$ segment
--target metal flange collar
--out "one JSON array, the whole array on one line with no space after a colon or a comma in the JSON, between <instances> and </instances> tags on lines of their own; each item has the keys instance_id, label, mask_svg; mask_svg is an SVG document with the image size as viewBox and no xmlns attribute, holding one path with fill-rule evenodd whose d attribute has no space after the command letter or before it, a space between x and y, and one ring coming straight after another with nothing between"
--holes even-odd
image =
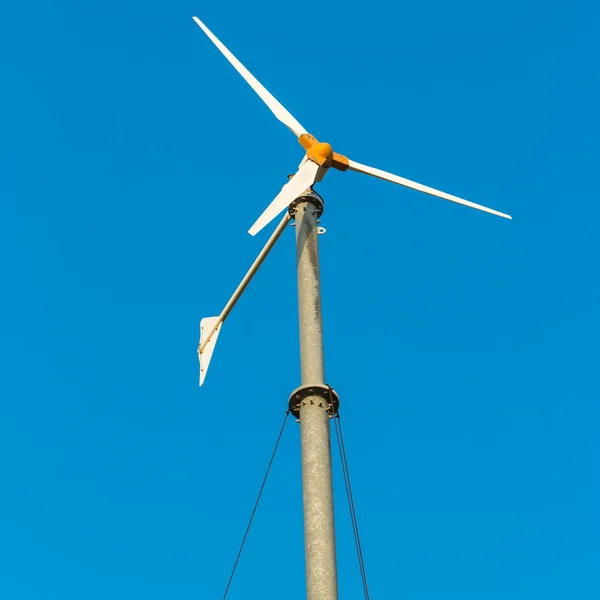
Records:
<instances>
[{"instance_id":1,"label":"metal flange collar","mask_svg":"<svg viewBox=\"0 0 600 600\"><path fill-rule=\"evenodd\" d=\"M295 219L295 216L298 204L304 202L308 202L314 205L317 211L317 218L320 218L324 209L324 199L311 188L308 188L302 195L298 197L289 205L288 210L291 218Z\"/></svg>"},{"instance_id":2,"label":"metal flange collar","mask_svg":"<svg viewBox=\"0 0 600 600\"><path fill-rule=\"evenodd\" d=\"M290 396L289 401L289 411L298 419L300 416L300 409L303 404L311 399L318 398L321 406L330 413L332 417L336 415L339 409L339 397L333 388L325 384L321 385L307 385L301 386L294 390Z\"/></svg>"}]
</instances>

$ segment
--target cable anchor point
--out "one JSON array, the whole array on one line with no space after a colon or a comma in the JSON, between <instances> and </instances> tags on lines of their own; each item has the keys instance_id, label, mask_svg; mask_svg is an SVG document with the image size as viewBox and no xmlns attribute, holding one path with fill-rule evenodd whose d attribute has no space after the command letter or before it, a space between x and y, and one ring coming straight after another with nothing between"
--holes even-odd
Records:
<instances>
[{"instance_id":1,"label":"cable anchor point","mask_svg":"<svg viewBox=\"0 0 600 600\"><path fill-rule=\"evenodd\" d=\"M335 390L326 384L318 384L316 385L304 385L295 389L290 396L288 403L290 413L298 420L300 416L300 409L307 398L319 398L324 401L318 405L329 413L330 418L335 417L338 413L340 402L339 397Z\"/></svg>"}]
</instances>

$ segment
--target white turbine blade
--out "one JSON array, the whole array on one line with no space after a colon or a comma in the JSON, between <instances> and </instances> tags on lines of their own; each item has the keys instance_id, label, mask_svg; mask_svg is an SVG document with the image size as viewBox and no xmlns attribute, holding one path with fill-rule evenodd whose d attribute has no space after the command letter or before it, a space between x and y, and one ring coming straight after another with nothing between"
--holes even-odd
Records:
<instances>
[{"instance_id":1,"label":"white turbine blade","mask_svg":"<svg viewBox=\"0 0 600 600\"><path fill-rule=\"evenodd\" d=\"M198 354L200 365L200 375L199 384L201 387L204 382L220 330L222 323L220 317L209 317L201 319L200 326L200 341L198 349ZM210 336L207 341L207 336Z\"/></svg>"},{"instance_id":2,"label":"white turbine blade","mask_svg":"<svg viewBox=\"0 0 600 600\"><path fill-rule=\"evenodd\" d=\"M320 168L319 165L310 160L303 164L291 180L285 184L280 192L248 231L253 236L258 232L307 189L315 183Z\"/></svg>"},{"instance_id":3,"label":"white turbine blade","mask_svg":"<svg viewBox=\"0 0 600 600\"><path fill-rule=\"evenodd\" d=\"M279 120L283 123L298 137L302 134L307 132L302 126L270 93L241 63L220 41L204 24L199 18L193 16L193 19L217 47L238 72L253 89Z\"/></svg>"},{"instance_id":4,"label":"white turbine blade","mask_svg":"<svg viewBox=\"0 0 600 600\"><path fill-rule=\"evenodd\" d=\"M375 168L360 164L351 160L349 162L349 169L355 171L366 174L385 180L437 197L495 215L508 219L513 218L509 215L483 206L429 187Z\"/></svg>"}]
</instances>

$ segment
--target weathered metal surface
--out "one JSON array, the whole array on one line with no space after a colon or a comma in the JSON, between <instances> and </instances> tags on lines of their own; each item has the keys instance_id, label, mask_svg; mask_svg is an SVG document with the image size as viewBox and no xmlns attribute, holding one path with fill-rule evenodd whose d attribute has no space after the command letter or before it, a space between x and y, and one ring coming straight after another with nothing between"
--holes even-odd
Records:
<instances>
[{"instance_id":1,"label":"weathered metal surface","mask_svg":"<svg viewBox=\"0 0 600 600\"><path fill-rule=\"evenodd\" d=\"M307 600L337 600L338 596L330 438L329 414L327 404L319 394L304 398L300 411L300 421L305 542ZM325 382L324 375L320 281L318 244L317 209L311 202L300 202L296 210L296 235L302 384L323 386Z\"/></svg>"}]
</instances>

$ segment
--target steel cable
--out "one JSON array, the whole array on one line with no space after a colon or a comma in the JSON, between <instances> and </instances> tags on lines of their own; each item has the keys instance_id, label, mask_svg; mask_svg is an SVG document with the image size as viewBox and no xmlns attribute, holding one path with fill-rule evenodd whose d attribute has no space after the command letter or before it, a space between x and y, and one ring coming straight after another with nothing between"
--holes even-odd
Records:
<instances>
[{"instance_id":1,"label":"steel cable","mask_svg":"<svg viewBox=\"0 0 600 600\"><path fill-rule=\"evenodd\" d=\"M370 600L368 588L367 578L359 532L355 506L350 479L348 464L339 411L334 418L334 422L339 451L342 465L342 469L349 507L357 554L365 598L365 600Z\"/></svg>"},{"instance_id":2,"label":"steel cable","mask_svg":"<svg viewBox=\"0 0 600 600\"><path fill-rule=\"evenodd\" d=\"M255 503L238 553L234 563L232 571L223 596L223 600L226 600L227 595L237 568L241 555L259 503L273 462L287 421L289 414L289 410L287 410L281 428L264 477Z\"/></svg>"}]
</instances>

